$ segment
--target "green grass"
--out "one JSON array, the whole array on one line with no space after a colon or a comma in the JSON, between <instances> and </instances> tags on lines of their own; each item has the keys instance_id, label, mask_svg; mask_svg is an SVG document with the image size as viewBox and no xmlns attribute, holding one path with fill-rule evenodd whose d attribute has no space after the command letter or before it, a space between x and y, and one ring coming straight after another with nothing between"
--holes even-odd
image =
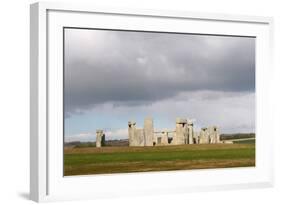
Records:
<instances>
[{"instance_id":1,"label":"green grass","mask_svg":"<svg viewBox=\"0 0 281 205\"><path fill-rule=\"evenodd\" d=\"M111 173L135 172L148 171L175 170L213 168L247 166L255 166L255 144L218 144L216 145L186 145L174 146L152 147L113 147L91 148L77 148L65 149L64 160L64 175L71 175L100 174Z\"/></svg>"}]
</instances>

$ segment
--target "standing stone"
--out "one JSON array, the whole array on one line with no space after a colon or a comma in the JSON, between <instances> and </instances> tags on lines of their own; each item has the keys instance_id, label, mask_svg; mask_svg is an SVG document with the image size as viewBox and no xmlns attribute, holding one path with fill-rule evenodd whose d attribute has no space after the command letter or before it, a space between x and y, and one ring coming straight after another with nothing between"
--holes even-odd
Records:
<instances>
[{"instance_id":1,"label":"standing stone","mask_svg":"<svg viewBox=\"0 0 281 205\"><path fill-rule=\"evenodd\" d=\"M187 134L187 120L185 119L177 118L176 121L176 127L175 142L172 144L178 144L176 145L182 144L186 144L188 143Z\"/></svg>"},{"instance_id":2,"label":"standing stone","mask_svg":"<svg viewBox=\"0 0 281 205\"><path fill-rule=\"evenodd\" d=\"M136 122L132 121L129 121L128 124L128 128L129 142L129 146L144 146L144 130L142 129L137 129L136 126Z\"/></svg>"},{"instance_id":3,"label":"standing stone","mask_svg":"<svg viewBox=\"0 0 281 205\"><path fill-rule=\"evenodd\" d=\"M188 134L188 144L194 144L194 138L193 140L194 136L193 127L193 122L189 121L188 122L187 126Z\"/></svg>"},{"instance_id":4,"label":"standing stone","mask_svg":"<svg viewBox=\"0 0 281 205\"><path fill-rule=\"evenodd\" d=\"M135 141L135 145L133 146L145 146L145 142L144 129L135 129L135 135L134 133Z\"/></svg>"},{"instance_id":5,"label":"standing stone","mask_svg":"<svg viewBox=\"0 0 281 205\"><path fill-rule=\"evenodd\" d=\"M153 146L157 145L157 137L158 137L157 133L154 133L153 140Z\"/></svg>"},{"instance_id":6,"label":"standing stone","mask_svg":"<svg viewBox=\"0 0 281 205\"><path fill-rule=\"evenodd\" d=\"M214 126L212 128L213 133L214 143L221 143L220 140L220 136L218 127Z\"/></svg>"},{"instance_id":7,"label":"standing stone","mask_svg":"<svg viewBox=\"0 0 281 205\"><path fill-rule=\"evenodd\" d=\"M168 145L168 132L166 131L162 131L161 144L164 145Z\"/></svg>"},{"instance_id":8,"label":"standing stone","mask_svg":"<svg viewBox=\"0 0 281 205\"><path fill-rule=\"evenodd\" d=\"M216 141L216 143L221 143L220 137L219 128L217 127L215 127Z\"/></svg>"},{"instance_id":9,"label":"standing stone","mask_svg":"<svg viewBox=\"0 0 281 205\"><path fill-rule=\"evenodd\" d=\"M209 144L210 142L209 136L207 128L202 128L199 135L199 144Z\"/></svg>"},{"instance_id":10,"label":"standing stone","mask_svg":"<svg viewBox=\"0 0 281 205\"><path fill-rule=\"evenodd\" d=\"M135 138L136 128L136 122L132 121L129 121L128 124L128 128L129 142L129 146L138 146Z\"/></svg>"},{"instance_id":11,"label":"standing stone","mask_svg":"<svg viewBox=\"0 0 281 205\"><path fill-rule=\"evenodd\" d=\"M214 133L213 127L208 127L207 131L208 131L209 136L210 140L210 144L214 144L216 139Z\"/></svg>"},{"instance_id":12,"label":"standing stone","mask_svg":"<svg viewBox=\"0 0 281 205\"><path fill-rule=\"evenodd\" d=\"M153 146L154 133L153 120L152 118L146 118L144 122L144 146Z\"/></svg>"},{"instance_id":13,"label":"standing stone","mask_svg":"<svg viewBox=\"0 0 281 205\"><path fill-rule=\"evenodd\" d=\"M199 138L200 132L194 132L194 138L195 144L199 144Z\"/></svg>"},{"instance_id":14,"label":"standing stone","mask_svg":"<svg viewBox=\"0 0 281 205\"><path fill-rule=\"evenodd\" d=\"M220 143L220 137L218 129L216 126L212 126L208 128L208 132L210 137L210 143Z\"/></svg>"},{"instance_id":15,"label":"standing stone","mask_svg":"<svg viewBox=\"0 0 281 205\"><path fill-rule=\"evenodd\" d=\"M96 147L100 147L105 145L105 133L104 135L103 130L96 130Z\"/></svg>"}]
</instances>

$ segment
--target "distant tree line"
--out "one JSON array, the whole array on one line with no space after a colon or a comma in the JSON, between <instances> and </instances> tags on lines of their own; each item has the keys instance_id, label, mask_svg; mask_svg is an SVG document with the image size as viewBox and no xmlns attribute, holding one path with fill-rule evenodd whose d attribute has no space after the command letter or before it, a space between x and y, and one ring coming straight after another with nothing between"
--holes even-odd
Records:
<instances>
[{"instance_id":1,"label":"distant tree line","mask_svg":"<svg viewBox=\"0 0 281 205\"><path fill-rule=\"evenodd\" d=\"M66 147L83 148L84 147L96 147L96 142L85 142L77 141L73 141L71 142L65 142L64 145ZM103 142L102 146L109 146L107 147L114 146L128 146L129 144L128 139L122 139L120 140L108 140L104 142Z\"/></svg>"},{"instance_id":2,"label":"distant tree line","mask_svg":"<svg viewBox=\"0 0 281 205\"><path fill-rule=\"evenodd\" d=\"M251 138L255 138L255 133L237 133L235 134L221 134L220 137L221 140L225 140L240 139Z\"/></svg>"}]
</instances>

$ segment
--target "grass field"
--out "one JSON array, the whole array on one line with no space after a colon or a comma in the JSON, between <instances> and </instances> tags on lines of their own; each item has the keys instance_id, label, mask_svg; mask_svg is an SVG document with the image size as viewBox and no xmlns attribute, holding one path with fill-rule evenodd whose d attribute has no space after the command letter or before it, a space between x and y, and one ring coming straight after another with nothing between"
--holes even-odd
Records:
<instances>
[{"instance_id":1,"label":"grass field","mask_svg":"<svg viewBox=\"0 0 281 205\"><path fill-rule=\"evenodd\" d=\"M64 176L77 175L100 174L117 173L140 172L149 171L198 169L215 168L240 167L255 166L255 144L207 144L205 145L187 145L169 146L147 147L107 147L97 148L93 147L77 148L73 148L69 147L64 149Z\"/></svg>"}]
</instances>

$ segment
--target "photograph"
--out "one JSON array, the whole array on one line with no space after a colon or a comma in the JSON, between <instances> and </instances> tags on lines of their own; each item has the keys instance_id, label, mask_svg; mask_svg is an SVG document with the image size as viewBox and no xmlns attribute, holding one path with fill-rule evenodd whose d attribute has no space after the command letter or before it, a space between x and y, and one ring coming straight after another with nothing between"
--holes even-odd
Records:
<instances>
[{"instance_id":1,"label":"photograph","mask_svg":"<svg viewBox=\"0 0 281 205\"><path fill-rule=\"evenodd\" d=\"M63 27L63 34L63 175L68 176L147 172L174 171L205 169L256 167L256 140L255 136L256 112L256 36L243 36L155 31L126 30L74 27Z\"/></svg>"}]
</instances>

